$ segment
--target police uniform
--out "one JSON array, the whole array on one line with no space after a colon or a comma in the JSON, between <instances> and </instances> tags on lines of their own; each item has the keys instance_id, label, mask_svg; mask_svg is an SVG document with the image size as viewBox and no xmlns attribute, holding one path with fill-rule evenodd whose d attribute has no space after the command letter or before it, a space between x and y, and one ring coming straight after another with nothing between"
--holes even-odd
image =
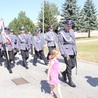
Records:
<instances>
[{"instance_id":1,"label":"police uniform","mask_svg":"<svg viewBox=\"0 0 98 98\"><path fill-rule=\"evenodd\" d=\"M4 28L6 35L9 33L9 28L8 27L4 27ZM5 54L3 50L1 54L1 57L3 57ZM3 38L5 38L2 36ZM1 35L3 35L1 34ZM1 32L2 33L2 32Z\"/></svg>"},{"instance_id":2,"label":"police uniform","mask_svg":"<svg viewBox=\"0 0 98 98\"><path fill-rule=\"evenodd\" d=\"M45 39L47 42L48 49L49 51L47 57L48 61L49 60L49 56L51 51L52 50L56 48L56 45L58 41L57 35L54 31L53 33L53 26L51 26L53 25L49 26L49 30L45 35ZM51 30L52 28L52 32Z\"/></svg>"},{"instance_id":3,"label":"police uniform","mask_svg":"<svg viewBox=\"0 0 98 98\"><path fill-rule=\"evenodd\" d=\"M13 61L13 53L14 45L12 41L13 37L9 36L11 35L7 33L9 32L6 32L6 35L3 35L2 33L2 50L4 54L5 58L6 56L7 64L7 69L8 69L11 74L12 72L11 65L11 61Z\"/></svg>"},{"instance_id":4,"label":"police uniform","mask_svg":"<svg viewBox=\"0 0 98 98\"><path fill-rule=\"evenodd\" d=\"M14 65L15 63L15 55L17 54L18 50L18 37L12 33L14 33L14 30L12 29L9 30L10 34L9 32L9 37L10 37L12 42L14 46L13 53L13 60L12 58Z\"/></svg>"},{"instance_id":5,"label":"police uniform","mask_svg":"<svg viewBox=\"0 0 98 98\"><path fill-rule=\"evenodd\" d=\"M2 47L2 39L1 41L2 37L0 33L0 66L2 66L2 59L1 57L2 53L2 49L1 51Z\"/></svg>"},{"instance_id":6,"label":"police uniform","mask_svg":"<svg viewBox=\"0 0 98 98\"><path fill-rule=\"evenodd\" d=\"M12 41L14 45L14 52L13 50L14 54L14 58L15 56L19 50L18 47L19 49L19 42L17 41L19 41L17 36L14 34L13 35L14 31L13 29L10 29L10 35L12 39Z\"/></svg>"},{"instance_id":7,"label":"police uniform","mask_svg":"<svg viewBox=\"0 0 98 98\"><path fill-rule=\"evenodd\" d=\"M25 35L24 27L22 27L24 26L20 27L20 32L21 34L18 35L19 43L19 49L20 49L23 61L23 66L27 69L28 69L27 62L28 57L29 59L29 52L30 46L30 42L28 37L26 33ZM22 33L22 32L23 32L24 33Z\"/></svg>"},{"instance_id":8,"label":"police uniform","mask_svg":"<svg viewBox=\"0 0 98 98\"><path fill-rule=\"evenodd\" d=\"M68 78L69 85L72 87L76 87L77 86L73 83L72 78L72 69L75 67L76 63L76 50L77 52L75 38L73 29L70 28L69 30L65 28L61 30L60 31L58 34L58 43L61 54L63 57L66 64L66 68L65 71L62 72L62 74L64 78L65 82L67 79ZM72 26L72 21L70 20L66 20L65 23L66 26Z\"/></svg>"},{"instance_id":9,"label":"police uniform","mask_svg":"<svg viewBox=\"0 0 98 98\"><path fill-rule=\"evenodd\" d=\"M46 58L45 57L44 52L44 48L45 42L44 37L41 33L40 35L40 31L41 30L37 29L35 30L36 34L37 35L33 36L33 42L35 54L34 55L33 65L35 65L36 67L37 60L40 55L41 57L44 61L44 62L47 66L48 62Z\"/></svg>"},{"instance_id":10,"label":"police uniform","mask_svg":"<svg viewBox=\"0 0 98 98\"><path fill-rule=\"evenodd\" d=\"M33 37L30 31L29 30L27 35L30 41L30 46L31 54L33 54Z\"/></svg>"}]
</instances>

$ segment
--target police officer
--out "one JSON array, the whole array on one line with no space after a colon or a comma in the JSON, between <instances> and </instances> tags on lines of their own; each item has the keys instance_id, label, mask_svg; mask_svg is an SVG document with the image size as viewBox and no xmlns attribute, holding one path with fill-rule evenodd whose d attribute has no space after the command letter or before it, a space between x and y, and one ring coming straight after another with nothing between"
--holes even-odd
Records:
<instances>
[{"instance_id":1,"label":"police officer","mask_svg":"<svg viewBox=\"0 0 98 98\"><path fill-rule=\"evenodd\" d=\"M75 67L76 63L76 52L77 52L75 39L74 32L72 28L72 26L73 22L71 20L67 20L64 22L65 26L61 31L60 29L60 32L58 34L58 43L61 54L63 56L66 66L65 72L64 70L62 73L62 74L64 78L64 79L66 82L68 77L68 82L71 87L75 87L77 86L73 83L72 78L72 69Z\"/></svg>"},{"instance_id":2,"label":"police officer","mask_svg":"<svg viewBox=\"0 0 98 98\"><path fill-rule=\"evenodd\" d=\"M18 37L14 34L14 30L12 29L10 29L9 32L9 37L10 37L12 42L14 46L13 53L13 62L15 65L15 55L17 54L18 50Z\"/></svg>"},{"instance_id":3,"label":"police officer","mask_svg":"<svg viewBox=\"0 0 98 98\"><path fill-rule=\"evenodd\" d=\"M4 54L5 58L6 56L7 64L7 68L9 71L9 73L12 73L11 65L11 61L13 61L13 54L14 44L12 43L12 39L13 39L8 32L9 32L7 28L5 28L5 33L7 34L2 34L2 50Z\"/></svg>"},{"instance_id":4,"label":"police officer","mask_svg":"<svg viewBox=\"0 0 98 98\"><path fill-rule=\"evenodd\" d=\"M51 24L48 29L50 30L45 34L45 39L47 42L47 44L49 52L48 53L47 58L49 61L49 57L51 50L55 49L58 41L57 35L53 30L53 26Z\"/></svg>"},{"instance_id":5,"label":"police officer","mask_svg":"<svg viewBox=\"0 0 98 98\"><path fill-rule=\"evenodd\" d=\"M33 37L33 42L35 54L34 55L33 65L35 65L36 67L37 60L40 55L41 57L44 61L45 65L49 64L48 63L47 59L45 57L44 52L44 48L45 42L44 37L41 33L40 35L40 30L38 29L35 30L36 35L34 36Z\"/></svg>"},{"instance_id":6,"label":"police officer","mask_svg":"<svg viewBox=\"0 0 98 98\"><path fill-rule=\"evenodd\" d=\"M2 53L2 49L1 51L2 47L2 40L1 42L2 37L0 33L0 66L2 66L2 59L1 57Z\"/></svg>"},{"instance_id":7,"label":"police officer","mask_svg":"<svg viewBox=\"0 0 98 98\"><path fill-rule=\"evenodd\" d=\"M31 53L33 56L33 34L32 36L31 31L28 31L28 34L27 34L30 41L30 47Z\"/></svg>"},{"instance_id":8,"label":"police officer","mask_svg":"<svg viewBox=\"0 0 98 98\"><path fill-rule=\"evenodd\" d=\"M28 69L27 62L28 57L29 59L29 55L30 43L29 38L28 38L26 33L25 35L25 29L23 25L22 27L20 27L19 31L20 29L20 34L18 35L19 41L19 49L20 49L23 61L23 66L27 69Z\"/></svg>"},{"instance_id":9,"label":"police officer","mask_svg":"<svg viewBox=\"0 0 98 98\"><path fill-rule=\"evenodd\" d=\"M4 31L7 36L9 33L9 28L8 27L4 27ZM2 50L1 57L3 57L5 53L4 54L4 50L3 52ZM4 38L3 35L2 37ZM2 30L1 29L1 31L2 31ZM2 34L1 33L1 35L2 35ZM3 49L3 48L2 47L2 49Z\"/></svg>"}]
</instances>

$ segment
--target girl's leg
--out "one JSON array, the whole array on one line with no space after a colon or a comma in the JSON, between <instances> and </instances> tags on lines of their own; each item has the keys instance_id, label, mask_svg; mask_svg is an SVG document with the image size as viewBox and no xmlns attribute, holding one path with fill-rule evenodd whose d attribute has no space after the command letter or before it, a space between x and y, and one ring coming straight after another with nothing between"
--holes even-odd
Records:
<instances>
[{"instance_id":1,"label":"girl's leg","mask_svg":"<svg viewBox=\"0 0 98 98\"><path fill-rule=\"evenodd\" d=\"M60 84L59 84L56 86L59 97L59 98L63 98L61 92Z\"/></svg>"},{"instance_id":2,"label":"girl's leg","mask_svg":"<svg viewBox=\"0 0 98 98\"><path fill-rule=\"evenodd\" d=\"M55 87L54 85L51 85L51 89L50 93L53 97L54 96L54 92L53 91Z\"/></svg>"}]
</instances>

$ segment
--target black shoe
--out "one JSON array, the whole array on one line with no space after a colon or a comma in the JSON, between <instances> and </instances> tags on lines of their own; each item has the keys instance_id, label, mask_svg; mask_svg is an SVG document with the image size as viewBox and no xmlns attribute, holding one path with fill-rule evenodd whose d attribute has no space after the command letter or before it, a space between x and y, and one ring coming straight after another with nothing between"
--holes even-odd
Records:
<instances>
[{"instance_id":1,"label":"black shoe","mask_svg":"<svg viewBox=\"0 0 98 98\"><path fill-rule=\"evenodd\" d=\"M33 64L34 66L38 66L34 63Z\"/></svg>"},{"instance_id":2,"label":"black shoe","mask_svg":"<svg viewBox=\"0 0 98 98\"><path fill-rule=\"evenodd\" d=\"M11 69L7 69L9 70L9 73L13 73Z\"/></svg>"},{"instance_id":3,"label":"black shoe","mask_svg":"<svg viewBox=\"0 0 98 98\"><path fill-rule=\"evenodd\" d=\"M67 78L65 73L63 72L61 72L62 75L64 80L65 80L66 83L67 79Z\"/></svg>"},{"instance_id":4,"label":"black shoe","mask_svg":"<svg viewBox=\"0 0 98 98\"><path fill-rule=\"evenodd\" d=\"M28 66L25 66L26 69L29 69Z\"/></svg>"},{"instance_id":5,"label":"black shoe","mask_svg":"<svg viewBox=\"0 0 98 98\"><path fill-rule=\"evenodd\" d=\"M45 65L48 65L48 63L45 63Z\"/></svg>"},{"instance_id":6,"label":"black shoe","mask_svg":"<svg viewBox=\"0 0 98 98\"><path fill-rule=\"evenodd\" d=\"M71 81L70 80L69 85L72 87L76 87L76 85Z\"/></svg>"},{"instance_id":7,"label":"black shoe","mask_svg":"<svg viewBox=\"0 0 98 98\"><path fill-rule=\"evenodd\" d=\"M0 66L2 66L2 63L0 63Z\"/></svg>"}]
</instances>

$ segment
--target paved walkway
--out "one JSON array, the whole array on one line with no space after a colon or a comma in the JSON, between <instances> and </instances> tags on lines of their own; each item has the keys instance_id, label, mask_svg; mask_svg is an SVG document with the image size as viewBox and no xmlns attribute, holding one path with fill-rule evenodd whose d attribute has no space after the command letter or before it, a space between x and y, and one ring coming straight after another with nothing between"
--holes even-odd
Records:
<instances>
[{"instance_id":1,"label":"paved walkway","mask_svg":"<svg viewBox=\"0 0 98 98\"><path fill-rule=\"evenodd\" d=\"M40 98L53 98L53 97L49 95L49 86L46 81L47 74L46 73L48 66L42 65L43 61L38 62L36 67L32 65L32 60L33 58L30 54L30 59L28 64L29 68L28 70L21 66L19 62L17 61L21 60L21 58L18 54L19 59L15 61L19 64L13 68L13 72L11 75L4 66L0 66L0 98ZM73 69L73 80L77 86L76 88L73 88L68 85L69 84L64 83L63 79L61 79L61 86L63 98L98 98L98 64L89 63L78 61L78 72L77 76L75 73L76 71L77 70ZM29 83L24 84L20 85L16 85L12 80L14 79L21 78L21 77L28 81ZM62 58L59 59L60 63L60 68L62 72L65 68L65 65ZM57 93L56 91L55 89L55 93Z\"/></svg>"}]
</instances>

